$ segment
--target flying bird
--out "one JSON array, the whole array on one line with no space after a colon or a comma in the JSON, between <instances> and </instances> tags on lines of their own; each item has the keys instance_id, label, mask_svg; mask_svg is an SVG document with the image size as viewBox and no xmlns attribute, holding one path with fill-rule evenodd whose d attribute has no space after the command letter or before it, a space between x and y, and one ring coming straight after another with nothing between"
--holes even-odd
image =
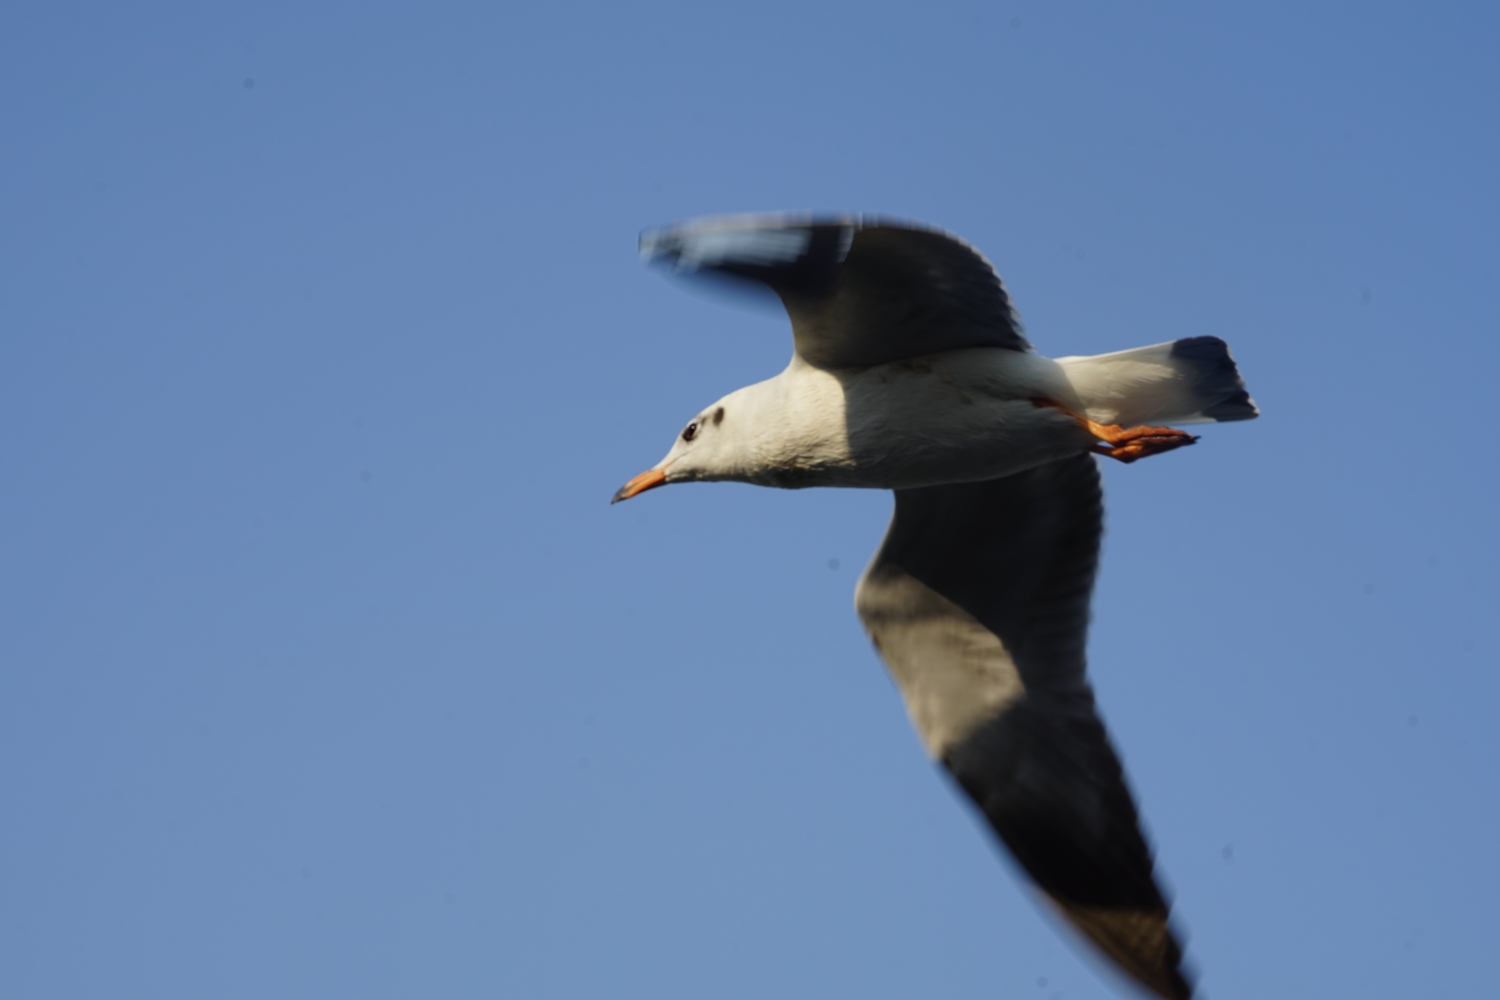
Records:
<instances>
[{"instance_id":1,"label":"flying bird","mask_svg":"<svg viewBox=\"0 0 1500 1000\"><path fill-rule=\"evenodd\" d=\"M855 608L898 687L925 749L950 772L1051 907L1139 986L1165 1000L1189 999L1194 990L1122 766L1096 710L1085 662L1086 629L1103 525L1098 455L1127 463L1192 444L1197 438L1168 424L1246 420L1258 415L1224 340L1203 336L1096 356L1047 359L1033 352L998 274L976 249L948 233L916 224L856 216L749 215L705 219L643 234L641 256L674 272L756 282L777 294L791 321L795 352L783 373L729 394L693 417L658 464L627 482L612 498L616 502L670 483L729 480L785 488L836 486L894 490L895 512L883 543L857 586Z\"/></svg>"}]
</instances>

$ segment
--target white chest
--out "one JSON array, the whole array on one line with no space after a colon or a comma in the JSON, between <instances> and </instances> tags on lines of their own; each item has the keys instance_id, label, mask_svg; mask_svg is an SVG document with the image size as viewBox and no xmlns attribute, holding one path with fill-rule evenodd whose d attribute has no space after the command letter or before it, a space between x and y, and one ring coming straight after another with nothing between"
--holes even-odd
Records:
<instances>
[{"instance_id":1,"label":"white chest","mask_svg":"<svg viewBox=\"0 0 1500 1000\"><path fill-rule=\"evenodd\" d=\"M832 372L794 364L784 375L783 428L775 461L768 462L765 483L782 486L837 486L901 488L998 478L1080 450L1089 440L1069 418L1054 409L1035 406L1032 399L1047 398L1076 405L1061 369L1047 358L996 349L975 349L857 369Z\"/></svg>"}]
</instances>

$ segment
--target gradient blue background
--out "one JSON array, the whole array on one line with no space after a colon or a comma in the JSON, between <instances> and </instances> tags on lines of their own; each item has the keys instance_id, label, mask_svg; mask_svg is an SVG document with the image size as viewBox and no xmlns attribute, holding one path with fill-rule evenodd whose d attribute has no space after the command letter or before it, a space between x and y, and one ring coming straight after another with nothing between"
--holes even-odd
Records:
<instances>
[{"instance_id":1,"label":"gradient blue background","mask_svg":"<svg viewBox=\"0 0 1500 1000\"><path fill-rule=\"evenodd\" d=\"M685 420L723 393L779 371L790 351L783 319L688 293L637 265L637 231L697 214L768 209L876 210L944 225L982 248L1004 275L1040 351L1081 355L1205 333L1229 339L1265 417L1208 430L1196 449L1106 471L1110 519L1090 652L1101 703L1138 793L1207 995L1231 998L1481 996L1495 989L1500 931L1500 702L1495 447L1500 12L1481 3L777 3L742 4L6 3L0 17L0 995L19 998L1116 997L1120 988L1047 923L919 745L851 610L851 589L889 517L887 494L701 486L663 490L611 509L609 494L664 453Z\"/></svg>"}]
</instances>

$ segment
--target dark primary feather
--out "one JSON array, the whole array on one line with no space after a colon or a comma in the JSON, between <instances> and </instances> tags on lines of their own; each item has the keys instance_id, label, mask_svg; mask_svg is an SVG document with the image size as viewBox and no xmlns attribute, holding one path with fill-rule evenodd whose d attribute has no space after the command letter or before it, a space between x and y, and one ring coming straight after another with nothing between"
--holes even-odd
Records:
<instances>
[{"instance_id":1,"label":"dark primary feather","mask_svg":"<svg viewBox=\"0 0 1500 1000\"><path fill-rule=\"evenodd\" d=\"M1010 299L993 267L974 248L947 233L910 224L853 217L816 219L781 215L710 218L642 235L642 253L650 262L668 265L679 272L727 276L764 283L779 295L791 318L797 353L810 363L825 368L859 367L971 346L1029 350Z\"/></svg>"},{"instance_id":2,"label":"dark primary feather","mask_svg":"<svg viewBox=\"0 0 1500 1000\"><path fill-rule=\"evenodd\" d=\"M1169 923L1169 906L1154 877L1154 866L1123 771L1095 709L1084 658L1088 610L1102 528L1102 497L1094 458L1079 455L999 480L898 492L892 525L856 596L860 614L910 703L929 707L925 719L962 718L961 733L927 723L942 739L933 749L1039 889L1074 926L1141 985L1167 1000L1190 998L1193 989L1181 970L1182 952ZM933 623L939 613L953 635L981 627L999 640L985 647L944 642ZM985 650L983 662L954 664L954 649ZM923 689L929 677L947 672L947 686L937 693ZM995 703L982 719L966 716L973 703ZM969 679L966 689L951 682L955 666Z\"/></svg>"}]
</instances>

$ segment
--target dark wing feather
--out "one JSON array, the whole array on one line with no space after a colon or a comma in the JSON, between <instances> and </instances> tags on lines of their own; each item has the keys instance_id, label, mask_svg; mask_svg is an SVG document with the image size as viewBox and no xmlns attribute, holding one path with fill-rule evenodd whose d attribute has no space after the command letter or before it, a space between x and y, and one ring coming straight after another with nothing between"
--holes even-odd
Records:
<instances>
[{"instance_id":1,"label":"dark wing feather","mask_svg":"<svg viewBox=\"0 0 1500 1000\"><path fill-rule=\"evenodd\" d=\"M1094 458L1079 455L999 480L897 492L896 512L884 543L861 583L856 600L861 616L899 685L926 744L982 812L1033 882L1070 922L1137 982L1160 997L1181 1000L1192 995L1154 864L1120 763L1097 714L1083 659L1089 606L1102 530L1102 497Z\"/></svg>"},{"instance_id":2,"label":"dark wing feather","mask_svg":"<svg viewBox=\"0 0 1500 1000\"><path fill-rule=\"evenodd\" d=\"M909 224L852 217L819 219L779 215L712 218L644 234L641 241L642 257L681 273L716 275L761 282L779 295L791 318L797 354L810 363L823 368L859 367L971 346L1029 350L1005 287L991 265L973 247L941 231Z\"/></svg>"}]
</instances>

